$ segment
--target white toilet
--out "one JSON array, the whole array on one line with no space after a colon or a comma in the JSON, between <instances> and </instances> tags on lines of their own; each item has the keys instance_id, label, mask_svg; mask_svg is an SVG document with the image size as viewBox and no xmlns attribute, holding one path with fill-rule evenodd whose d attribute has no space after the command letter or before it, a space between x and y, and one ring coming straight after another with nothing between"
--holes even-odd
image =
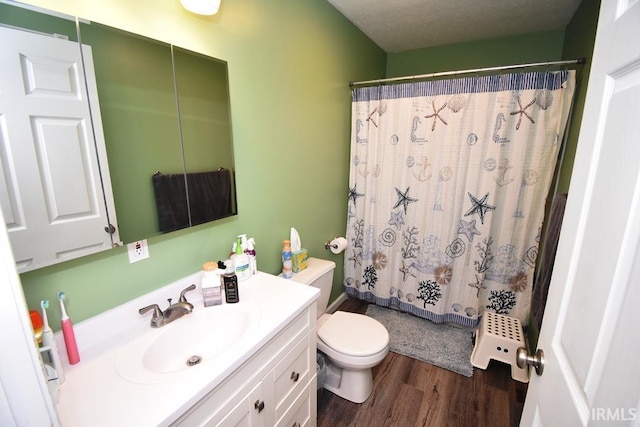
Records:
<instances>
[{"instance_id":1,"label":"white toilet","mask_svg":"<svg viewBox=\"0 0 640 427\"><path fill-rule=\"evenodd\" d=\"M370 396L373 386L373 382L371 368L380 363L389 351L389 335L387 330L380 322L365 315L340 311L333 314L325 313L331 292L335 262L309 257L307 269L294 274L292 280L319 288L321 292L317 304L317 347L328 359L324 388L345 399L355 403L362 403Z\"/></svg>"}]
</instances>

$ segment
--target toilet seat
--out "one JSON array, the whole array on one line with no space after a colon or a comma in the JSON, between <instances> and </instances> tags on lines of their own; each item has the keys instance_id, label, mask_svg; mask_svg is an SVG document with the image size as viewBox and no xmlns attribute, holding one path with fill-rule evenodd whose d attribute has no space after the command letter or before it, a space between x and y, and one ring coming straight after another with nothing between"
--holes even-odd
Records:
<instances>
[{"instance_id":1,"label":"toilet seat","mask_svg":"<svg viewBox=\"0 0 640 427\"><path fill-rule=\"evenodd\" d=\"M317 333L319 338L328 346L337 352L347 356L362 357L371 356L387 349L389 344L389 335L387 329L378 321L365 315L341 311L336 311L318 329Z\"/></svg>"}]
</instances>

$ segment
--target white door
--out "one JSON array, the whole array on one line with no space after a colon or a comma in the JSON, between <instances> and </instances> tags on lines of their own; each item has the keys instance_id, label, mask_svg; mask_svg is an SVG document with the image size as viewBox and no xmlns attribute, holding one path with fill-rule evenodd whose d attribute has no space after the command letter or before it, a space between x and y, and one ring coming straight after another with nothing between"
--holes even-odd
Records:
<instances>
[{"instance_id":1,"label":"white door","mask_svg":"<svg viewBox=\"0 0 640 427\"><path fill-rule=\"evenodd\" d=\"M2 212L0 212L0 323L2 327L2 350L0 350L0 426L6 427L37 426L60 426L54 403L49 393L40 357L33 336L33 331L21 283L15 268L15 264L4 224L2 220Z\"/></svg>"},{"instance_id":2,"label":"white door","mask_svg":"<svg viewBox=\"0 0 640 427\"><path fill-rule=\"evenodd\" d=\"M21 272L110 248L112 244L111 236L104 228L109 224L99 172L108 172L106 157L99 165L94 135L103 141L99 112L94 112L95 128L92 123L87 88L95 90L90 50L85 50L84 66L78 43L44 35L8 28L0 28L0 183L0 200L18 269ZM91 107L95 109L98 105L96 92ZM110 211L110 222L115 225L114 213ZM108 173L104 181L110 186ZM84 68L87 72L86 88Z\"/></svg>"},{"instance_id":3,"label":"white door","mask_svg":"<svg viewBox=\"0 0 640 427\"><path fill-rule=\"evenodd\" d=\"M640 307L640 1L602 0L592 66L573 174L538 347L544 351L546 361L542 376L532 374L521 422L523 426L535 425L558 426L640 424L640 379L638 314Z\"/></svg>"}]
</instances>

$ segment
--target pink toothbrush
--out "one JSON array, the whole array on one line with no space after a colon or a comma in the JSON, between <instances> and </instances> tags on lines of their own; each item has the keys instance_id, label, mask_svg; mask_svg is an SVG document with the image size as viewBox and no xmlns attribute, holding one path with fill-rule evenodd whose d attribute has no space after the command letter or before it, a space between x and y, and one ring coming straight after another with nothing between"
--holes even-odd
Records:
<instances>
[{"instance_id":1,"label":"pink toothbrush","mask_svg":"<svg viewBox=\"0 0 640 427\"><path fill-rule=\"evenodd\" d=\"M73 365L78 363L80 359L71 320L67 314L65 308L64 303L65 295L63 291L58 291L57 296L60 303L61 311L62 315L61 320L61 326L67 352L69 364Z\"/></svg>"}]
</instances>

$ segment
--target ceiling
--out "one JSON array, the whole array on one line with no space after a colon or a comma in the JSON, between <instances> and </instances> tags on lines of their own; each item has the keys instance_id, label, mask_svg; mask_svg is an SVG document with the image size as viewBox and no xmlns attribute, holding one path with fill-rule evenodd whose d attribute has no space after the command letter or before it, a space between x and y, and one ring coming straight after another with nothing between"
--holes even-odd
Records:
<instances>
[{"instance_id":1,"label":"ceiling","mask_svg":"<svg viewBox=\"0 0 640 427\"><path fill-rule=\"evenodd\" d=\"M495 38L565 28L582 0L326 0L353 23L381 48L389 53L476 40Z\"/></svg>"}]
</instances>

